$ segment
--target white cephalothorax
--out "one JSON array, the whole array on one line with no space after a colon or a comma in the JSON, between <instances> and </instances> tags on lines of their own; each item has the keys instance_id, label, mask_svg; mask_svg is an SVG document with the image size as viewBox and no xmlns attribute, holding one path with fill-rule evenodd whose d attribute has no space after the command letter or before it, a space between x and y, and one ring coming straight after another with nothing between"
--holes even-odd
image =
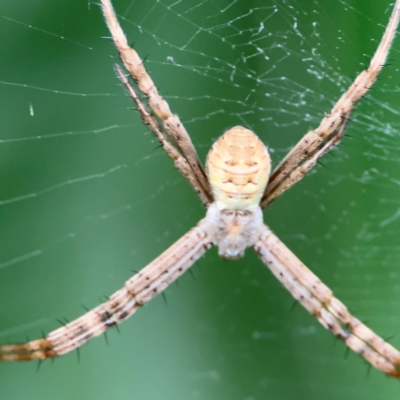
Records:
<instances>
[{"instance_id":1,"label":"white cephalothorax","mask_svg":"<svg viewBox=\"0 0 400 400\"><path fill-rule=\"evenodd\" d=\"M316 129L309 131L288 154L270 176L270 159L267 148L255 134L249 130L239 126L230 129L214 144L208 155L205 172L188 134L178 116L172 113L167 103L159 94L156 86L147 72L139 55L129 45L116 17L110 0L101 0L102 9L110 32L126 69L148 101L144 103L139 96L137 90L119 66L115 66L117 75L133 100L142 118L180 172L190 183L207 209L206 217L161 255L125 282L124 286L99 306L41 339L22 344L0 346L0 361L23 361L56 357L71 351L126 319L139 308L160 293L189 268L213 245L218 246L220 256L231 259L242 257L247 247L252 247L275 276L299 303L325 327L373 366L391 376L400 377L400 353L348 312L347 308L332 293L280 240L263 222L262 210L299 180L315 166L318 160L340 142L353 107L374 83L385 61L397 28L400 12L400 0L396 1L390 20L378 48L367 69L361 72Z\"/></svg>"},{"instance_id":2,"label":"white cephalothorax","mask_svg":"<svg viewBox=\"0 0 400 400\"><path fill-rule=\"evenodd\" d=\"M258 239L263 228L263 218L261 208L258 206L254 211L225 209L220 210L216 203L212 203L208 209L205 220L209 226L210 234L213 244L217 246L219 255L223 258L230 259L236 259L244 256L244 250L248 247L254 246Z\"/></svg>"}]
</instances>

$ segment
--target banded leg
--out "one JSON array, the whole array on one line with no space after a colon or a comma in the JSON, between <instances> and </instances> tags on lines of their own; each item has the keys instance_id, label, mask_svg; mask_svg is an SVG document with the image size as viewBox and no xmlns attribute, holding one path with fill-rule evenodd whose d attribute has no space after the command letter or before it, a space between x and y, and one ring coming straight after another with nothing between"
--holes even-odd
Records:
<instances>
[{"instance_id":1,"label":"banded leg","mask_svg":"<svg viewBox=\"0 0 400 400\"><path fill-rule=\"evenodd\" d=\"M331 290L298 259L279 239L266 225L264 230L254 248L263 261L275 276L291 294L308 312L316 317L322 325L345 343L350 349L359 354L370 364L388 375L400 378L400 352L385 341L360 321L349 313L345 305L335 298Z\"/></svg>"},{"instance_id":2,"label":"banded leg","mask_svg":"<svg viewBox=\"0 0 400 400\"><path fill-rule=\"evenodd\" d=\"M19 344L0 346L0 361L22 361L39 360L56 357L67 353L81 346L91 339L98 336L111 327L122 322L132 315L138 308L148 302L165 289L195 263L211 246L212 239L210 235L207 223L202 220L199 224L148 265L126 282L123 288L114 293L107 301L73 321L47 335L46 338L36 340L23 344Z\"/></svg>"},{"instance_id":3,"label":"banded leg","mask_svg":"<svg viewBox=\"0 0 400 400\"><path fill-rule=\"evenodd\" d=\"M274 171L271 176L267 187L261 202L262 209L264 208L276 198L302 178L304 174L297 180L291 180L290 175L303 161L307 162L324 143L332 136L338 136L341 130L340 127L346 124L346 119L355 105L366 93L373 85L385 63L389 51L396 33L399 21L400 13L400 0L396 0L390 19L380 43L370 63L368 68L360 73L346 92L340 98L331 111L321 122L318 128L307 133L286 156ZM340 137L338 137L337 143L340 143Z\"/></svg>"},{"instance_id":4,"label":"banded leg","mask_svg":"<svg viewBox=\"0 0 400 400\"><path fill-rule=\"evenodd\" d=\"M110 0L101 0L102 9L106 22L124 65L137 84L140 90L147 96L149 105L156 115L161 121L166 132L168 133L169 137L164 134L161 129L157 129L164 136L163 140L168 141L172 139L173 143L179 150L182 155L187 161L196 181L197 190L199 187L203 195L200 197L208 199L208 205L212 200L212 196L207 178L192 142L187 132L178 116L172 113L167 103L158 92L157 88L146 70L141 59L135 50L129 46L126 38L119 24ZM159 132L153 131L153 123L149 127L158 139ZM146 124L148 123L143 117L143 113L141 113L143 119ZM140 102L139 96L138 101Z\"/></svg>"},{"instance_id":5,"label":"banded leg","mask_svg":"<svg viewBox=\"0 0 400 400\"><path fill-rule=\"evenodd\" d=\"M130 83L128 79L120 68L117 64L114 66L117 76L125 87L129 95L134 101L142 119L156 137L163 148L172 160L175 166L183 176L187 179L198 195L204 206L208 207L211 199L206 194L196 178L193 174L190 166L187 160L181 154L171 143L164 134L161 129L158 122L148 110L145 104L141 102L139 97L134 87Z\"/></svg>"},{"instance_id":6,"label":"banded leg","mask_svg":"<svg viewBox=\"0 0 400 400\"><path fill-rule=\"evenodd\" d=\"M275 188L273 191L266 191L261 204L262 208L266 208L270 204L277 198L287 190L293 186L304 177L307 173L311 171L322 157L339 144L343 137L349 120L350 110L342 119L341 123L333 135L332 135L311 153L309 154L305 160L288 174L282 180Z\"/></svg>"}]
</instances>

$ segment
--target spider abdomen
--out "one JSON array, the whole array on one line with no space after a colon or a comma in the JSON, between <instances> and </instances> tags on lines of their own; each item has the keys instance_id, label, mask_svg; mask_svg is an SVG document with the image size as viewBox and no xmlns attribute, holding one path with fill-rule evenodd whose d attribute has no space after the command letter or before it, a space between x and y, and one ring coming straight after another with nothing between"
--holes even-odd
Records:
<instances>
[{"instance_id":1,"label":"spider abdomen","mask_svg":"<svg viewBox=\"0 0 400 400\"><path fill-rule=\"evenodd\" d=\"M206 168L208 177L217 207L221 210L225 209L254 211L259 204L269 178L270 170L270 157L267 148L258 137L251 131L240 126L237 126L227 131L215 142L207 156Z\"/></svg>"}]
</instances>

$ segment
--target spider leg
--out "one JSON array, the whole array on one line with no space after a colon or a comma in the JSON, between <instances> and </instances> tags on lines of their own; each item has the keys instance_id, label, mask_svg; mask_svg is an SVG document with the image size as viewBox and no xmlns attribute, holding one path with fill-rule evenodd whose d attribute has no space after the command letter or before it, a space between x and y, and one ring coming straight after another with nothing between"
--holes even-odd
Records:
<instances>
[{"instance_id":1,"label":"spider leg","mask_svg":"<svg viewBox=\"0 0 400 400\"><path fill-rule=\"evenodd\" d=\"M334 140L335 145L340 142L341 127L346 124L346 120L357 102L365 95L375 82L379 73L383 67L397 30L400 14L400 0L396 0L390 19L380 43L370 63L368 68L360 73L346 92L342 95L329 114L324 117L318 128L307 133L285 157L271 175L269 182L261 202L262 209L264 208L303 177L315 164L308 168L304 168L302 173L293 173L297 179L291 180L290 175L297 167L315 156L315 151L321 147L331 137L338 136L338 140ZM335 146L329 146L328 151Z\"/></svg>"},{"instance_id":2,"label":"spider leg","mask_svg":"<svg viewBox=\"0 0 400 400\"><path fill-rule=\"evenodd\" d=\"M177 115L172 113L166 101L159 93L154 83L144 67L143 62L135 50L129 46L126 38L119 24L110 0L101 0L101 5L106 22L124 65L137 84L140 90L147 96L149 105L161 122L163 127L190 167L190 173L194 175L190 182L195 180L197 189L200 188L202 192L202 199L208 199L207 205L212 202L212 195L206 175L193 144L185 128ZM143 119L144 114L140 111L142 118L158 139L160 131L166 141L168 140L162 130L158 128L158 132L153 131L154 124L149 125L147 120Z\"/></svg>"},{"instance_id":3,"label":"spider leg","mask_svg":"<svg viewBox=\"0 0 400 400\"><path fill-rule=\"evenodd\" d=\"M292 295L311 314L315 316L322 325L345 343L350 349L359 354L370 364L388 375L400 378L400 352L385 341L355 317L351 315L345 305L334 296L331 290L298 259L279 239L266 225L264 230L254 248L263 261L275 276Z\"/></svg>"},{"instance_id":4,"label":"spider leg","mask_svg":"<svg viewBox=\"0 0 400 400\"><path fill-rule=\"evenodd\" d=\"M342 116L342 120L333 134L327 140L323 142L310 153L307 156L300 165L299 165L283 178L281 182L277 185L273 191L265 193L261 205L262 209L266 207L287 190L293 186L305 176L317 163L323 156L339 144L345 132L349 120L350 110L346 115Z\"/></svg>"},{"instance_id":5,"label":"spider leg","mask_svg":"<svg viewBox=\"0 0 400 400\"><path fill-rule=\"evenodd\" d=\"M110 328L120 323L128 318L140 307L151 300L165 289L196 262L211 246L212 241L211 234L206 221L202 220L199 224L180 239L157 258L127 281L123 288L114 293L107 301L73 321L52 332L42 339L36 340L23 344L5 345L0 347L0 361L21 361L40 360L60 356L78 348L91 339L100 335Z\"/></svg>"},{"instance_id":6,"label":"spider leg","mask_svg":"<svg viewBox=\"0 0 400 400\"><path fill-rule=\"evenodd\" d=\"M163 132L156 118L148 111L147 107L140 99L134 87L130 83L128 79L117 63L114 67L118 77L125 87L129 95L133 100L143 120L159 141L162 147L170 157L181 174L187 179L198 195L204 206L208 206L210 202L210 199L192 172L192 170L187 160L171 143Z\"/></svg>"}]
</instances>

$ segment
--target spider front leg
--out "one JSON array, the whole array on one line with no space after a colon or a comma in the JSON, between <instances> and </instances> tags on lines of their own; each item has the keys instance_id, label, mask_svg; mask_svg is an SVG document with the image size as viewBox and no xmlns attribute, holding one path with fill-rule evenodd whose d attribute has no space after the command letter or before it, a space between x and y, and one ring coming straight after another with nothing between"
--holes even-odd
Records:
<instances>
[{"instance_id":1,"label":"spider front leg","mask_svg":"<svg viewBox=\"0 0 400 400\"><path fill-rule=\"evenodd\" d=\"M107 301L73 321L60 328L49 333L46 337L26 343L0 346L0 361L22 361L41 360L60 356L78 348L93 338L100 335L110 328L130 317L137 309L147 303L164 290L196 262L212 245L212 235L208 223L202 219L197 226L190 231L152 262L126 281L124 287L111 295Z\"/></svg>"},{"instance_id":2,"label":"spider front leg","mask_svg":"<svg viewBox=\"0 0 400 400\"><path fill-rule=\"evenodd\" d=\"M147 107L141 102L136 93L136 99L132 95L135 91L123 74L117 72L137 106L144 122L145 122L153 133L160 141L170 157L175 161L174 156L167 149L167 142L178 150L180 155L185 159L189 167L188 171L191 176L189 178L186 166L178 167L180 171L189 181L199 195L204 205L207 206L211 203L213 199L207 178L194 146L185 128L177 115L174 115L171 111L168 104L159 93L154 83L144 67L143 62L135 50L129 46L126 37L119 24L110 0L101 0L101 5L106 22L119 53L125 67L136 83L141 91L147 96L149 105L155 114L153 117L149 111L143 112ZM161 128L159 121L163 124ZM149 124L150 119L153 121ZM167 132L167 136L163 131Z\"/></svg>"},{"instance_id":3,"label":"spider front leg","mask_svg":"<svg viewBox=\"0 0 400 400\"><path fill-rule=\"evenodd\" d=\"M309 313L315 316L322 325L345 343L350 349L359 354L374 367L393 377L400 378L400 352L385 341L355 317L351 315L345 305L334 296L331 290L298 259L279 239L266 225L264 230L254 248L263 261L275 276L291 294Z\"/></svg>"},{"instance_id":4,"label":"spider front leg","mask_svg":"<svg viewBox=\"0 0 400 400\"><path fill-rule=\"evenodd\" d=\"M261 202L262 209L264 208L296 183L308 172L312 169L320 157L339 143L341 139L350 114L354 106L366 93L374 84L385 62L397 30L400 14L400 0L396 0L390 19L380 43L370 63L368 68L360 73L349 88L341 97L330 112L321 122L318 128L307 133L287 155L273 172L270 178Z\"/></svg>"}]
</instances>

